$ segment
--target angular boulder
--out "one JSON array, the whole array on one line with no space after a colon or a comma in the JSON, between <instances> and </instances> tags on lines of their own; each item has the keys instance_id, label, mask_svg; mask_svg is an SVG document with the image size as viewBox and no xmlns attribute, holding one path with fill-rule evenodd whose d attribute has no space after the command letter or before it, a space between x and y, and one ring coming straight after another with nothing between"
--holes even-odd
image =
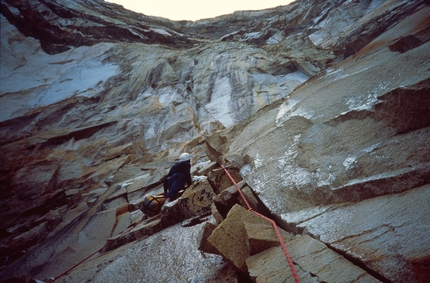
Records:
<instances>
[{"instance_id":1,"label":"angular boulder","mask_svg":"<svg viewBox=\"0 0 430 283\"><path fill-rule=\"evenodd\" d=\"M250 255L254 255L267 249L280 245L279 239L273 226L268 222L264 224L244 222L244 226L246 238L246 244L250 252ZM293 236L283 230L279 229L279 230L284 241L290 240Z\"/></svg>"},{"instance_id":2,"label":"angular boulder","mask_svg":"<svg viewBox=\"0 0 430 283\"><path fill-rule=\"evenodd\" d=\"M202 229L198 237L198 241L199 245L198 248L199 250L207 253L218 254L218 252L216 248L207 240L210 235L211 235L213 231L213 230L218 226L214 224L209 222L206 222L202 228Z\"/></svg>"},{"instance_id":3,"label":"angular boulder","mask_svg":"<svg viewBox=\"0 0 430 283\"><path fill-rule=\"evenodd\" d=\"M246 260L250 255L250 250L246 243L246 234L244 226L244 222L253 223L267 224L268 221L260 217L238 205L234 205L228 214L226 219L216 228L214 230L208 240L208 241L225 259L242 273L247 273Z\"/></svg>"}]
</instances>

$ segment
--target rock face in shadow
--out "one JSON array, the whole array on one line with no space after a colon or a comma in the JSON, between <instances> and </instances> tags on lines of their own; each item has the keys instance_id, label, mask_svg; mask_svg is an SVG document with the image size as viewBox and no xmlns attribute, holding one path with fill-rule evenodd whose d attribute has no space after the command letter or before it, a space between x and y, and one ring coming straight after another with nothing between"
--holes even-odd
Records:
<instances>
[{"instance_id":1,"label":"rock face in shadow","mask_svg":"<svg viewBox=\"0 0 430 283\"><path fill-rule=\"evenodd\" d=\"M428 1L297 1L289 5L261 11L241 11L211 19L177 22L135 13L99 0L71 1L45 0L17 1L7 0L1 2L0 150L0 279L32 280L26 276L43 279L58 275L108 243L115 243L62 281L75 282L90 279L96 282L116 282L114 275L142 250L148 257L160 255L156 247L146 248L153 240L165 254L170 250L165 236L177 240L171 256L147 261L155 272L164 272L166 261L179 270L170 276L163 273L161 281L203 281L207 282L270 281L269 274L283 267L284 261L272 269L259 263L269 258L278 258L279 250L268 236L260 237L254 223L234 224L249 238L239 245L250 251L238 261L208 240L222 229L232 208L238 205L246 206L218 163L225 163L254 208L271 217L296 240L290 240L293 260L305 282L336 282L328 273L336 271L317 263L329 260L343 261L339 266L357 266L350 279L357 282L425 282L429 275L428 211L430 174L430 59ZM195 182L180 199L169 205L155 219L146 219L138 209L145 195L162 193L161 179L184 150L192 154L193 174L208 177ZM146 262L137 260L126 273L127 280L136 281ZM302 247L309 244L324 251L302 261ZM211 244L200 249L218 254L199 253L199 237ZM193 248L181 269L181 253Z\"/></svg>"}]
</instances>

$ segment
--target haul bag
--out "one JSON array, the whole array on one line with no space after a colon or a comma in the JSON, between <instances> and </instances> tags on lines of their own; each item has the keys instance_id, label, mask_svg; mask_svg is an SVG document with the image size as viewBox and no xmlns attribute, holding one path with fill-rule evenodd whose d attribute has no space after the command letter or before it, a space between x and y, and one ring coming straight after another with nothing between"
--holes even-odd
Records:
<instances>
[{"instance_id":1,"label":"haul bag","mask_svg":"<svg viewBox=\"0 0 430 283\"><path fill-rule=\"evenodd\" d=\"M154 196L146 196L142 205L141 210L144 214L150 217L153 216L157 215L160 211L165 202L166 197L163 195L158 195Z\"/></svg>"}]
</instances>

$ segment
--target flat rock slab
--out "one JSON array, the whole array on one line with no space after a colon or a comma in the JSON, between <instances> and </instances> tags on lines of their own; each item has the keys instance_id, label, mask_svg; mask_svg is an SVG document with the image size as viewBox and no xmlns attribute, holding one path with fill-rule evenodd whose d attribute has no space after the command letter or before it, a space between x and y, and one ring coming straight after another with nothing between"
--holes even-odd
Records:
<instances>
[{"instance_id":1,"label":"flat rock slab","mask_svg":"<svg viewBox=\"0 0 430 283\"><path fill-rule=\"evenodd\" d=\"M361 282L359 283L381 282L369 274L364 270L350 262L342 256L335 252L319 241L312 238L309 236L306 235L302 236L296 236L291 240L286 242L287 248L295 266L300 282ZM253 256L249 257L246 261L251 278L257 282L262 283L283 283L296 282L282 250L280 246L270 248Z\"/></svg>"},{"instance_id":2,"label":"flat rock slab","mask_svg":"<svg viewBox=\"0 0 430 283\"><path fill-rule=\"evenodd\" d=\"M314 208L298 212L283 214L282 217L284 221L294 225L349 256L360 262L389 280L395 282L420 282L421 278L430 278L430 270L422 267L429 265L430 249L430 218L430 184L422 187L399 194L384 196L360 202L355 204L321 207Z\"/></svg>"},{"instance_id":3,"label":"flat rock slab","mask_svg":"<svg viewBox=\"0 0 430 283\"><path fill-rule=\"evenodd\" d=\"M237 283L237 279L234 268L230 266L218 255L201 253L197 248L198 244L197 239L204 224L184 228L179 224L161 231L149 237L128 245L123 246L109 253L103 254L86 262L65 276L56 281L60 283L86 282L89 280L96 283L117 282L197 282L216 283L220 282Z\"/></svg>"}]
</instances>

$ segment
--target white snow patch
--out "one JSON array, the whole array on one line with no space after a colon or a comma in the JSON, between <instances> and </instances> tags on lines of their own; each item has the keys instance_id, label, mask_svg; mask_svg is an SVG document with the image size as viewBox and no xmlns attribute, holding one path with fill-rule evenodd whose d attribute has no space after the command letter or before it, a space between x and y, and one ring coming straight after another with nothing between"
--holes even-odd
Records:
<instances>
[{"instance_id":1,"label":"white snow patch","mask_svg":"<svg viewBox=\"0 0 430 283\"><path fill-rule=\"evenodd\" d=\"M378 86L368 93L360 96L352 97L346 102L348 106L350 111L353 110L372 110L374 105L378 102L378 94L386 92L390 83L391 82L381 82Z\"/></svg>"},{"instance_id":2,"label":"white snow patch","mask_svg":"<svg viewBox=\"0 0 430 283\"><path fill-rule=\"evenodd\" d=\"M282 104L279 108L279 110L276 118L276 122L277 126L280 126L289 118L294 107L298 102L297 100L289 99L287 101Z\"/></svg>"},{"instance_id":3,"label":"white snow patch","mask_svg":"<svg viewBox=\"0 0 430 283\"><path fill-rule=\"evenodd\" d=\"M340 70L339 68L339 72L343 72L342 73L342 75L338 75L335 79L335 81L343 79L348 77L353 76L366 71L372 67L367 67L362 69L361 69L355 72L349 73L343 73L345 71L341 68ZM336 73L335 71L333 74Z\"/></svg>"},{"instance_id":4,"label":"white snow patch","mask_svg":"<svg viewBox=\"0 0 430 283\"><path fill-rule=\"evenodd\" d=\"M279 83L281 83L283 78L281 77L271 76L273 75L260 73L251 74L251 75L255 82L264 82L264 84Z\"/></svg>"},{"instance_id":5,"label":"white snow patch","mask_svg":"<svg viewBox=\"0 0 430 283\"><path fill-rule=\"evenodd\" d=\"M294 223L298 224L302 223L306 221L324 213L329 210L332 206L324 206L320 207L316 207L288 213L285 213L280 215L281 219L288 223Z\"/></svg>"},{"instance_id":6,"label":"white snow patch","mask_svg":"<svg viewBox=\"0 0 430 283\"><path fill-rule=\"evenodd\" d=\"M340 189L344 187L360 184L372 181L387 179L395 177L397 177L400 175L415 171L417 167L406 167L408 168L403 168L396 170L379 174L377 174L370 176L358 179L355 179L351 180L343 186L335 188L330 188L334 191Z\"/></svg>"},{"instance_id":7,"label":"white snow patch","mask_svg":"<svg viewBox=\"0 0 430 283\"><path fill-rule=\"evenodd\" d=\"M8 6L9 11L16 17L21 15L20 11L16 7Z\"/></svg>"},{"instance_id":8,"label":"white snow patch","mask_svg":"<svg viewBox=\"0 0 430 283\"><path fill-rule=\"evenodd\" d=\"M264 159L257 153L253 161L254 163L254 168L256 168L256 169L262 166L264 162Z\"/></svg>"},{"instance_id":9,"label":"white snow patch","mask_svg":"<svg viewBox=\"0 0 430 283\"><path fill-rule=\"evenodd\" d=\"M48 92L43 93L40 97L33 98L29 103L30 107L37 107L51 104L75 95L90 97L98 93L102 89L101 84L105 82L110 77L119 73L119 66L112 64L103 64L97 61L91 61L67 69L52 85Z\"/></svg>"},{"instance_id":10,"label":"white snow patch","mask_svg":"<svg viewBox=\"0 0 430 283\"><path fill-rule=\"evenodd\" d=\"M107 64L101 63L105 58L104 53L115 45L110 43L102 43L90 47L86 46L75 48L59 54L49 55L42 51L39 42L31 38L26 38L19 41L7 41L7 39L19 33L14 26L10 25L2 15L1 19L2 25L1 62L0 91L0 121L10 119L24 114L33 108L52 104L73 96L81 96L90 97L95 95L102 90L104 82L120 72L120 67L114 64Z\"/></svg>"},{"instance_id":11,"label":"white snow patch","mask_svg":"<svg viewBox=\"0 0 430 283\"><path fill-rule=\"evenodd\" d=\"M279 106L279 110L276 119L276 124L278 127L284 125L282 124L291 118L297 116L303 117L307 119L311 119L313 116L313 110L306 110L300 107L296 108L295 107L298 103L299 102L291 99Z\"/></svg>"},{"instance_id":12,"label":"white snow patch","mask_svg":"<svg viewBox=\"0 0 430 283\"><path fill-rule=\"evenodd\" d=\"M156 28L151 28L151 31L153 31L157 33L169 36L171 36L171 34L165 30Z\"/></svg>"},{"instance_id":13,"label":"white snow patch","mask_svg":"<svg viewBox=\"0 0 430 283\"><path fill-rule=\"evenodd\" d=\"M313 178L318 181L316 181L318 187L327 186L331 186L334 181L336 180L336 176L331 172L332 167L331 164L328 168L328 170L323 172L319 167L315 173L313 173Z\"/></svg>"},{"instance_id":14,"label":"white snow patch","mask_svg":"<svg viewBox=\"0 0 430 283\"><path fill-rule=\"evenodd\" d=\"M234 32L227 34L220 38L220 41L222 41L226 38L230 36L233 36L237 34L238 32L239 31L234 31Z\"/></svg>"},{"instance_id":15,"label":"white snow patch","mask_svg":"<svg viewBox=\"0 0 430 283\"><path fill-rule=\"evenodd\" d=\"M285 38L284 34L282 33L284 32L279 31L277 32L265 42L270 45L275 44L282 42Z\"/></svg>"},{"instance_id":16,"label":"white snow patch","mask_svg":"<svg viewBox=\"0 0 430 283\"><path fill-rule=\"evenodd\" d=\"M309 76L305 75L305 74L299 71L295 71L297 72L290 73L284 76L283 78L286 80L293 80L298 81L302 83L308 80L309 78Z\"/></svg>"},{"instance_id":17,"label":"white snow patch","mask_svg":"<svg viewBox=\"0 0 430 283\"><path fill-rule=\"evenodd\" d=\"M347 170L351 169L356 161L356 157L349 157L344 160L343 164L346 169Z\"/></svg>"},{"instance_id":18,"label":"white snow patch","mask_svg":"<svg viewBox=\"0 0 430 283\"><path fill-rule=\"evenodd\" d=\"M314 23L314 26L312 27L319 27L315 24L317 23L318 23L320 19L324 17L328 11L329 10L324 10L326 11L322 11L322 13L311 21Z\"/></svg>"},{"instance_id":19,"label":"white snow patch","mask_svg":"<svg viewBox=\"0 0 430 283\"><path fill-rule=\"evenodd\" d=\"M166 106L170 103L175 101L179 99L181 99L175 89L169 86L170 87L166 87L160 90L159 102L165 106Z\"/></svg>"},{"instance_id":20,"label":"white snow patch","mask_svg":"<svg viewBox=\"0 0 430 283\"><path fill-rule=\"evenodd\" d=\"M146 130L145 133L145 140L148 139L155 137L155 130L154 126L156 125L151 125L151 127Z\"/></svg>"},{"instance_id":21,"label":"white snow patch","mask_svg":"<svg viewBox=\"0 0 430 283\"><path fill-rule=\"evenodd\" d=\"M280 174L281 186L286 188L291 187L295 187L301 190L301 191L305 191L309 189L309 185L311 177L312 177L310 172L303 168L294 166L295 165L287 165L282 168L282 173Z\"/></svg>"},{"instance_id":22,"label":"white snow patch","mask_svg":"<svg viewBox=\"0 0 430 283\"><path fill-rule=\"evenodd\" d=\"M244 35L244 39L242 40L248 41L246 40L257 39L261 36L261 33L259 32L251 32L253 33L248 33Z\"/></svg>"},{"instance_id":23,"label":"white snow patch","mask_svg":"<svg viewBox=\"0 0 430 283\"><path fill-rule=\"evenodd\" d=\"M230 108L231 102L231 96L232 90L231 86L227 77L223 77L215 81L215 85L212 93L211 100L205 107L208 111L212 118L222 123L225 127L229 127L233 125L235 121L233 114Z\"/></svg>"},{"instance_id":24,"label":"white snow patch","mask_svg":"<svg viewBox=\"0 0 430 283\"><path fill-rule=\"evenodd\" d=\"M367 9L364 14L368 14L373 11L374 11L375 7L376 8L385 2L385 0L373 0L367 8Z\"/></svg>"},{"instance_id":25,"label":"white snow patch","mask_svg":"<svg viewBox=\"0 0 430 283\"><path fill-rule=\"evenodd\" d=\"M252 170L252 166L250 164L246 164L244 165L240 168L240 172L239 170L241 176L243 177L249 174Z\"/></svg>"}]
</instances>

